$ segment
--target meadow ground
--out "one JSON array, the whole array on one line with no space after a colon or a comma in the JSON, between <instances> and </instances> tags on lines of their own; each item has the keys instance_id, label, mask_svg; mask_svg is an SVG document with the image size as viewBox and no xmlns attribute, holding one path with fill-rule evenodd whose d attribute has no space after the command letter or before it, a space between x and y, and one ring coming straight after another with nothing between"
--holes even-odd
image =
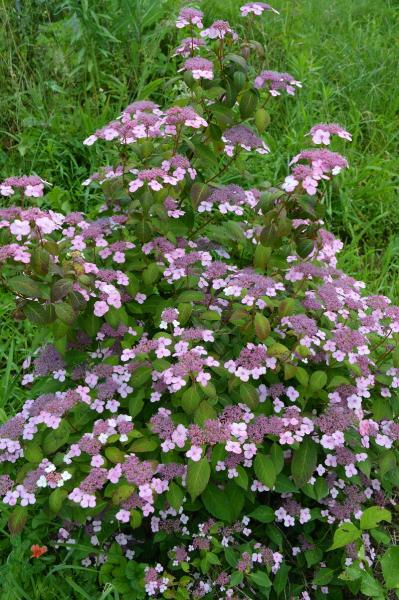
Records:
<instances>
[{"instance_id":1,"label":"meadow ground","mask_svg":"<svg viewBox=\"0 0 399 600\"><path fill-rule=\"evenodd\" d=\"M391 0L275 0L273 4L281 13L279 17L268 17L259 38L265 48L267 65L272 69L288 71L304 83L296 98L270 104L271 123L265 137L272 150L271 157L254 160L251 166L256 178L276 182L286 175L289 160L303 145L303 137L313 123L322 121L342 123L353 135L353 142L343 148L351 167L339 180L328 198L328 225L345 243L340 265L348 272L367 282L371 290L387 294L396 301L399 297L398 114L398 2ZM81 182L104 161L101 144L89 149L80 142L95 129L110 120L134 98L149 97L165 105L175 92L170 59L175 40L174 18L180 4L175 0L65 0L29 0L23 3L3 0L0 4L0 84L0 180L11 175L36 173L55 185L45 199L56 210L76 209L90 212L91 198ZM22 359L42 342L41 333L25 323L15 324L12 315L12 298L3 295L0 302L0 421L11 415L22 398L18 377ZM229 19L233 26L237 23L240 0L203 0L200 4L210 17Z\"/></svg>"}]
</instances>

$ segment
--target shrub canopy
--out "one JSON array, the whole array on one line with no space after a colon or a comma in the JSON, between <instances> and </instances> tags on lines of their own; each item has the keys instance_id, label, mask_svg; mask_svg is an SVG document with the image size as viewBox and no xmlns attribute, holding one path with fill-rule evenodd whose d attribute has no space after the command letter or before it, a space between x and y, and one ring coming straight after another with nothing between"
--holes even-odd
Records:
<instances>
[{"instance_id":1,"label":"shrub canopy","mask_svg":"<svg viewBox=\"0 0 399 600\"><path fill-rule=\"evenodd\" d=\"M341 242L323 228L324 196L332 179L349 166L344 156L319 146L351 139L349 132L337 124L316 124L309 133L311 147L293 157L289 175L274 187L259 174L257 188L247 188L245 172L253 152L273 161L265 134L270 118L265 105L295 94L302 85L290 74L261 69L263 49L251 39L251 28L261 26L261 18L276 18L270 5L254 2L241 7L242 31L236 32L223 20L204 27L202 11L184 7L176 21L184 36L174 55L183 79L175 106L162 108L147 99L134 102L117 119L91 134L84 144L110 143L113 165L101 168L83 183L102 190L105 200L92 219L78 212L64 215L34 205L48 184L36 176L10 178L0 184L0 193L16 205L0 210L2 284L16 295L15 319L28 319L48 331L48 343L23 366L28 398L19 412L0 427L0 490L10 533L25 537L35 559L98 567L100 583L111 582L124 599L159 597L182 600L192 598L381 598L399 586L399 548L390 547L397 474L399 355L397 350L399 311L385 296L366 295L363 284L336 268Z\"/></svg>"}]
</instances>

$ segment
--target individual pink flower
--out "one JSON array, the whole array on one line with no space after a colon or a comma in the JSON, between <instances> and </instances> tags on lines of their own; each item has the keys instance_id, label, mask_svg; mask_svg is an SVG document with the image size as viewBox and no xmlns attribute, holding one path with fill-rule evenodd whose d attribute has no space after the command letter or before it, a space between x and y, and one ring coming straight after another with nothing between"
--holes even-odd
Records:
<instances>
[{"instance_id":1,"label":"individual pink flower","mask_svg":"<svg viewBox=\"0 0 399 600\"><path fill-rule=\"evenodd\" d=\"M277 10L276 10L267 3L259 2L250 2L250 3L243 5L240 9L242 16L246 16L249 14L253 14L259 17L264 12L271 11L277 14L279 14Z\"/></svg>"},{"instance_id":2,"label":"individual pink flower","mask_svg":"<svg viewBox=\"0 0 399 600\"><path fill-rule=\"evenodd\" d=\"M192 446L186 453L187 457L192 459L194 462L198 462L201 458L202 454L202 448L197 446Z\"/></svg>"},{"instance_id":3,"label":"individual pink flower","mask_svg":"<svg viewBox=\"0 0 399 600\"><path fill-rule=\"evenodd\" d=\"M19 241L21 240L23 236L27 236L31 233L31 229L29 221L16 219L16 220L11 223L10 228L10 232L14 235L15 235L17 240Z\"/></svg>"}]
</instances>

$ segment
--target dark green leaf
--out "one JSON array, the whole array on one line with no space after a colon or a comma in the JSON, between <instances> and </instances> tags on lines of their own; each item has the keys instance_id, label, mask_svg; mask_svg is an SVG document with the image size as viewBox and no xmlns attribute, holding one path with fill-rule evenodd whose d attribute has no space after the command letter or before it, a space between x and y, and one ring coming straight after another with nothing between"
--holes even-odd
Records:
<instances>
[{"instance_id":1,"label":"dark green leaf","mask_svg":"<svg viewBox=\"0 0 399 600\"><path fill-rule=\"evenodd\" d=\"M308 437L301 442L299 448L294 451L291 466L292 474L295 484L300 487L306 484L311 477L317 465L317 445Z\"/></svg>"}]
</instances>

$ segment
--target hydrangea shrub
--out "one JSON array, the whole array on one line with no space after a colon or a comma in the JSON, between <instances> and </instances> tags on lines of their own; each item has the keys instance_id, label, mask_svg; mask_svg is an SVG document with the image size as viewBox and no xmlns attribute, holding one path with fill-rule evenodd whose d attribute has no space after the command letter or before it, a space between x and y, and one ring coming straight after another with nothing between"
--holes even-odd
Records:
<instances>
[{"instance_id":1,"label":"hydrangea shrub","mask_svg":"<svg viewBox=\"0 0 399 600\"><path fill-rule=\"evenodd\" d=\"M308 599L381 598L399 597L399 548L395 544L399 378L399 309L384 296L368 295L363 284L338 269L336 256L343 244L323 228L323 197L332 179L349 166L344 156L321 146L352 138L337 124L316 124L309 133L308 146L292 159L289 174L274 187L257 175L258 187L249 187L240 173L251 154L272 161L265 131L271 118L264 105L294 94L302 86L293 75L250 67L251 56L259 66L263 51L249 36L261 19L278 18L270 5L254 1L241 7L242 31L235 32L225 20L209 24L197 8L182 8L176 24L183 37L173 55L185 83L174 106L161 108L150 100L139 100L128 106L117 119L88 136L84 144L110 143L115 161L82 182L102 190L105 200L93 219L78 212L64 215L37 207L32 199L43 196L47 183L36 177L11 177L0 184L0 194L15 204L0 213L2 285L16 295L15 319L28 319L48 332L48 343L23 364L27 400L18 413L0 426L2 524L32 545L32 557L49 565L60 562L98 569L100 585L111 582L122 598Z\"/></svg>"}]
</instances>

